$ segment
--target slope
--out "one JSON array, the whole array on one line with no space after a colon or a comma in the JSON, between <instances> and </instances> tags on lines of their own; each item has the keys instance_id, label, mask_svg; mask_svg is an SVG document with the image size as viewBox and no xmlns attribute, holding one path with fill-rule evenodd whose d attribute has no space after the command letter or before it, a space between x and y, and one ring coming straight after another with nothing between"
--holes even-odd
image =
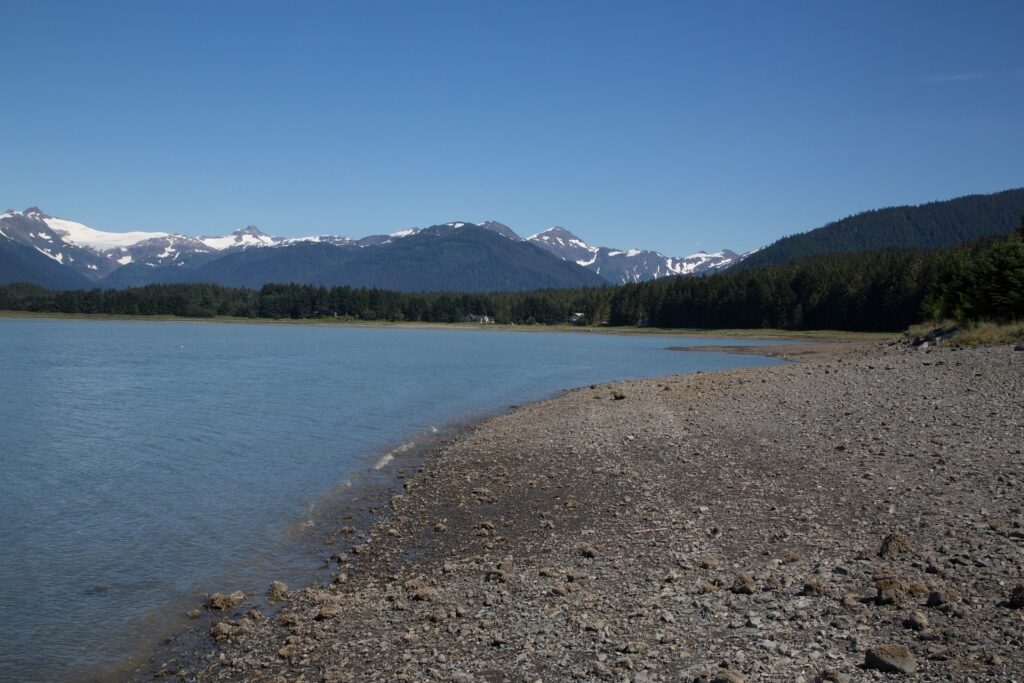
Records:
<instances>
[{"instance_id":1,"label":"slope","mask_svg":"<svg viewBox=\"0 0 1024 683\"><path fill-rule=\"evenodd\" d=\"M747 257L736 267L749 268L789 262L795 258L827 253L851 252L890 248L933 248L956 245L979 239L1008 233L1016 227L1024 214L1024 187L986 195L972 195L915 206L900 206L863 212L807 232L786 237Z\"/></svg>"}]
</instances>

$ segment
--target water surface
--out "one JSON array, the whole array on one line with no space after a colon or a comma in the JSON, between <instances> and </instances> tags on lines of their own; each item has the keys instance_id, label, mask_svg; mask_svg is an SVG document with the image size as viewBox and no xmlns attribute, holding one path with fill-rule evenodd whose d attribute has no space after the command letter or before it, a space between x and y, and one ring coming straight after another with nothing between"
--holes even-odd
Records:
<instances>
[{"instance_id":1,"label":"water surface","mask_svg":"<svg viewBox=\"0 0 1024 683\"><path fill-rule=\"evenodd\" d=\"M493 413L511 405L545 398L565 388L619 379L770 364L778 361L751 356L672 352L666 346L722 344L722 340L652 336L424 329L0 319L0 642L0 680L64 680L118 661L167 615L212 589L264 589L268 580L293 576L300 565L284 539L343 480L366 467L405 437L450 421Z\"/></svg>"}]
</instances>

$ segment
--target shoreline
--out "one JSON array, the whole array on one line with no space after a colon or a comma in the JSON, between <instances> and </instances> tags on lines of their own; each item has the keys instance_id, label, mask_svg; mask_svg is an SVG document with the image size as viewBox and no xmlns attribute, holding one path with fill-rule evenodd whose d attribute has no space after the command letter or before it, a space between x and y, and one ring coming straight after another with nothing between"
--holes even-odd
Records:
<instances>
[{"instance_id":1,"label":"shoreline","mask_svg":"<svg viewBox=\"0 0 1024 683\"><path fill-rule=\"evenodd\" d=\"M325 551L343 539L363 539L386 519L391 497L401 493L402 486L428 459L441 457L444 449L453 442L468 436L487 422L526 407L557 400L566 394L584 389L580 386L560 389L548 396L525 404L511 404L467 418L456 418L438 426L434 434L420 433L401 438L372 456L365 467L338 483L332 491L318 499L314 516L316 528L305 533L310 536L305 544L314 563L321 566L299 581L300 586L316 586L324 581L323 569L331 564L331 558L325 559ZM85 680L121 681L163 678L168 674L158 661L169 658L196 661L195 654L208 638L208 632L221 615L204 609L204 602L197 594L196 599L177 605L183 609L177 618L168 617L168 625L155 630L156 638L145 640L139 650L114 667L100 667L86 676ZM805 346L830 351L835 345L864 344L841 339L826 338L810 342L799 341L779 346L757 345L667 347L671 350L721 352L761 356L792 361L791 353ZM250 590L246 594L246 606L272 615L278 611L263 596ZM493 330L495 325L439 325L435 327L470 329L478 327ZM187 619L183 615L191 609L202 613ZM226 593L235 590L238 586L220 586ZM661 380L665 377L654 377L647 380L623 380L627 382ZM755 341L759 338L738 335L744 340ZM368 324L364 327L389 327L385 325ZM400 324L413 329L418 324ZM613 386L618 381L595 386ZM539 325L534 331L546 331ZM562 331L580 331L577 327ZM189 323L191 319L177 319Z\"/></svg>"},{"instance_id":2,"label":"shoreline","mask_svg":"<svg viewBox=\"0 0 1024 683\"><path fill-rule=\"evenodd\" d=\"M315 680L495 680L514 674L515 679L752 680L768 676L838 681L877 675L863 663L888 652L923 681L978 677L1010 678L1024 674L1016 647L1024 641L1024 611L1011 609L1024 538L1018 486L1023 482L1021 404L1024 356L1010 348L915 350L900 346L851 350L810 363L622 382L577 389L488 419L427 455L365 540L335 554L327 584L287 592L271 618L244 604L222 612L190 662L169 659L163 674L185 680L265 680L303 676Z\"/></svg>"},{"instance_id":3,"label":"shoreline","mask_svg":"<svg viewBox=\"0 0 1024 683\"><path fill-rule=\"evenodd\" d=\"M837 330L784 330L767 328L741 329L718 329L631 327L599 327L566 325L508 325L465 323L403 322L311 319L237 318L225 316L210 318L195 318L166 315L146 316L142 315L74 314L20 311L0 311L0 320L55 320L111 322L224 324L239 324L344 328L428 329L525 332L560 332L584 334L633 334L688 338L731 338L776 340L781 339L826 341L833 340L866 341L880 341L898 336L901 332L853 332Z\"/></svg>"},{"instance_id":4,"label":"shoreline","mask_svg":"<svg viewBox=\"0 0 1024 683\"><path fill-rule=\"evenodd\" d=\"M290 521L290 528L280 542L288 556L300 555L308 566L301 577L291 577L301 586L317 585L325 580L324 572L331 562L324 557L341 543L365 538L378 523L392 496L401 492L404 483L426 458L452 441L469 432L485 421L516 408L511 406L470 418L452 420L423 431L407 435L372 453L363 466L339 482L329 491L310 501L310 513L305 520L298 517ZM111 681L116 682L162 678L159 661L168 657L190 658L192 653L202 648L210 627L218 620L218 614L205 608L206 599L214 593L198 594L167 606L179 612L167 615L154 630L134 644L130 654L114 665L99 665L80 676L83 681ZM245 591L247 607L274 614L274 606L258 591L249 589ZM238 590L238 584L215 587L214 592Z\"/></svg>"}]
</instances>

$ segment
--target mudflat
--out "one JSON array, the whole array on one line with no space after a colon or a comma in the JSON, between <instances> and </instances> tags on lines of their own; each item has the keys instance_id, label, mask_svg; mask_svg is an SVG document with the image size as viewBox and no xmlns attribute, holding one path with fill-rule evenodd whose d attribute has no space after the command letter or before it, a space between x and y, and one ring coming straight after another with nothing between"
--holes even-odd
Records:
<instances>
[{"instance_id":1,"label":"mudflat","mask_svg":"<svg viewBox=\"0 0 1024 683\"><path fill-rule=\"evenodd\" d=\"M331 530L339 541L325 548L328 581L299 591L271 586L272 609L256 609L250 596L225 594L209 604L213 617L198 644L163 661L158 675L203 680L358 681L763 680L1020 680L1024 673L1024 354L1010 347L917 349L873 344L838 346L801 364L617 383L581 389L489 419L428 455L363 538L350 528Z\"/></svg>"}]
</instances>

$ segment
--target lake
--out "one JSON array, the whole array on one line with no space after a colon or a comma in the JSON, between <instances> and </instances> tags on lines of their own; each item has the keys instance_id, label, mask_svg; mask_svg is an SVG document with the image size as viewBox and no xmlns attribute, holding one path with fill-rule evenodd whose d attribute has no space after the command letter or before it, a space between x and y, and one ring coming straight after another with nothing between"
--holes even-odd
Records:
<instances>
[{"instance_id":1,"label":"lake","mask_svg":"<svg viewBox=\"0 0 1024 683\"><path fill-rule=\"evenodd\" d=\"M385 455L454 422L465 422L577 386L622 379L773 364L773 359L716 352L680 353L665 347L722 344L722 340L644 335L250 324L4 319L0 321L0 602L0 680L67 680L105 670L183 620L184 612L213 590L264 590L269 580L309 578L323 552L295 542L296 530L316 523L316 509L328 506L347 480L372 468Z\"/></svg>"}]
</instances>

